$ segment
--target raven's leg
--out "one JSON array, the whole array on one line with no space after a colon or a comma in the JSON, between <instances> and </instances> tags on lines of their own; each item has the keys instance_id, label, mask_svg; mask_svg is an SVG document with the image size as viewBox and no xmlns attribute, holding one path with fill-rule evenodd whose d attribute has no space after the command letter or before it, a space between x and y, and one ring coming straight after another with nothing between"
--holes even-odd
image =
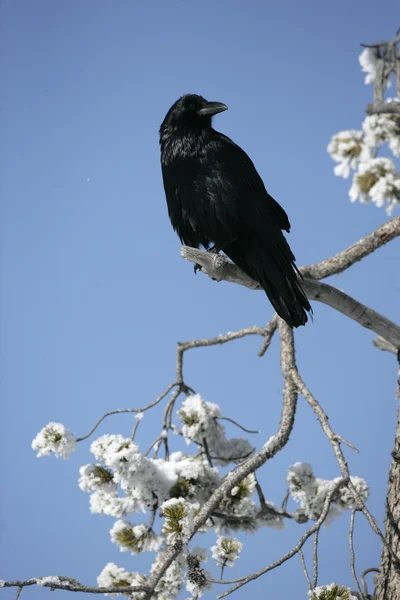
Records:
<instances>
[{"instance_id":1,"label":"raven's leg","mask_svg":"<svg viewBox=\"0 0 400 600\"><path fill-rule=\"evenodd\" d=\"M225 247L234 242L238 238L236 238L226 243L222 245L224 246L215 245L208 249L207 252L214 254L219 254L219 252L223 250ZM202 268L200 264L195 262L194 267L194 273L197 274L197 271L202 269L200 268Z\"/></svg>"}]
</instances>

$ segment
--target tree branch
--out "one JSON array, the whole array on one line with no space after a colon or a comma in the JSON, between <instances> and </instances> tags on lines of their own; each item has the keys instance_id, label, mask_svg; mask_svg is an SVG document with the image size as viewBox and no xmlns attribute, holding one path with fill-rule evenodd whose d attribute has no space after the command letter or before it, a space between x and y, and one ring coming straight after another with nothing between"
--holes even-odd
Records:
<instances>
[{"instance_id":1,"label":"tree branch","mask_svg":"<svg viewBox=\"0 0 400 600\"><path fill-rule=\"evenodd\" d=\"M354 244L336 255L330 258L308 266L301 267L300 270L303 276L312 279L322 279L332 275L340 273L361 260L395 238L400 236L400 216L388 221ZM240 283L237 279L237 273L229 267L227 267L224 278L227 281L231 281L235 283ZM181 255L185 258L194 262L192 251L197 251L195 249L183 246L181 250ZM244 282L241 284L254 289L259 289L259 284L254 288L254 281L241 271ZM218 262L218 257L223 260L223 256L219 255L212 255L208 264L211 268L212 265L211 260L212 256ZM215 264L215 270L218 271L219 267Z\"/></svg>"},{"instance_id":2,"label":"tree branch","mask_svg":"<svg viewBox=\"0 0 400 600\"><path fill-rule=\"evenodd\" d=\"M301 273L305 277L313 279L323 279L332 275L339 274L364 258L395 238L400 236L400 216L388 221L354 244L331 258L300 268Z\"/></svg>"},{"instance_id":3,"label":"tree branch","mask_svg":"<svg viewBox=\"0 0 400 600\"><path fill-rule=\"evenodd\" d=\"M281 342L281 364L284 381L284 397L281 418L277 433L271 437L261 450L224 479L223 483L216 489L202 508L192 524L190 535L190 540L195 534L205 523L218 507L221 501L237 484L272 458L286 445L293 427L297 403L297 388L289 374L295 365L294 342L292 330L280 318L279 327ZM167 569L182 551L184 544L171 546L165 551L164 560L153 573L147 583L150 590L145 598L150 598L153 591Z\"/></svg>"},{"instance_id":4,"label":"tree branch","mask_svg":"<svg viewBox=\"0 0 400 600\"><path fill-rule=\"evenodd\" d=\"M397 348L400 348L400 327L382 315L364 305L338 289L307 277L302 282L304 290L310 300L316 300L324 303L344 314L364 327L373 331ZM262 290L260 284L246 275L242 270L222 255L217 255L193 248L187 247L182 247L181 254L185 259L200 264L204 273L214 280L219 281L223 280L236 283L255 290ZM322 273L324 277L344 269L350 266L348 258L343 257L342 254L337 256L337 261L331 265L329 274L328 265L321 263L304 269L308 272ZM357 244L346 251L352 255L352 264L365 255L366 249L359 246L356 252L352 250ZM367 245L370 253L375 249L378 241L382 240L383 232L378 236L371 234L370 239ZM400 235L400 218L398 218L399 230ZM390 237L388 231L384 234ZM393 230L390 234L393 240ZM363 256L359 254L364 251ZM260 329L256 333L261 333Z\"/></svg>"},{"instance_id":5,"label":"tree branch","mask_svg":"<svg viewBox=\"0 0 400 600\"><path fill-rule=\"evenodd\" d=\"M366 110L367 115L375 115L388 114L392 114L400 116L400 103L396 102L373 102L375 103L368 104Z\"/></svg>"},{"instance_id":6,"label":"tree branch","mask_svg":"<svg viewBox=\"0 0 400 600\"><path fill-rule=\"evenodd\" d=\"M316 300L328 305L355 321L362 326L373 331L397 348L400 348L400 328L397 324L338 289L329 285L315 280L305 279L303 283L303 287L306 294L310 300Z\"/></svg>"},{"instance_id":7,"label":"tree branch","mask_svg":"<svg viewBox=\"0 0 400 600\"><path fill-rule=\"evenodd\" d=\"M255 579L276 568L297 554L302 548L311 535L320 529L326 518L334 495L341 486L345 484L345 480L339 478L339 481L332 487L325 500L323 511L317 521L306 531L292 550L266 567L253 574L237 579L218 581L213 581L214 583L229 584L238 584L216 597L219 599L224 598L244 585Z\"/></svg>"}]
</instances>

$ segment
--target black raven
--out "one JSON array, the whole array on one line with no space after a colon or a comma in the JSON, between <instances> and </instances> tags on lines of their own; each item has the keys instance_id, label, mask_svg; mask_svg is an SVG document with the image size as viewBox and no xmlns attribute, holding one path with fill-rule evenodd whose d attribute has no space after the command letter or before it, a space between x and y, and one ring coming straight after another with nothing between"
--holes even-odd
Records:
<instances>
[{"instance_id":1,"label":"black raven","mask_svg":"<svg viewBox=\"0 0 400 600\"><path fill-rule=\"evenodd\" d=\"M161 163L163 179L169 214L173 227L183 244L197 248L201 245L212 251L222 251L248 275L260 283L277 313L293 328L307 323L307 312L312 310L299 282L299 274L294 262L295 258L281 230L290 231L290 224L286 212L268 193L253 163L246 153L229 138L213 129L211 121L213 116L228 109L226 105L218 102L208 102L200 95L188 94L178 99L169 110L160 128Z\"/></svg>"}]
</instances>

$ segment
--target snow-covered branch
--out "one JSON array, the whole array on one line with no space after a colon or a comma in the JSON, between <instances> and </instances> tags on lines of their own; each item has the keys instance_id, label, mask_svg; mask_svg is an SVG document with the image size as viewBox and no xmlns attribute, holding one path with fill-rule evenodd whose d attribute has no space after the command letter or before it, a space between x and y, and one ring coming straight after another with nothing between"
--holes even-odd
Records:
<instances>
[{"instance_id":1,"label":"snow-covered branch","mask_svg":"<svg viewBox=\"0 0 400 600\"><path fill-rule=\"evenodd\" d=\"M48 576L46 577L33 578L23 581L4 581L0 582L0 588L5 587L3 588L13 587L22 588L36 585L40 587L45 587L50 588L50 591L57 589L73 592L89 593L94 594L127 594L127 585L100 587L87 586L78 582L76 579L65 576ZM148 588L144 586L139 586L129 587L129 592L146 592Z\"/></svg>"}]
</instances>

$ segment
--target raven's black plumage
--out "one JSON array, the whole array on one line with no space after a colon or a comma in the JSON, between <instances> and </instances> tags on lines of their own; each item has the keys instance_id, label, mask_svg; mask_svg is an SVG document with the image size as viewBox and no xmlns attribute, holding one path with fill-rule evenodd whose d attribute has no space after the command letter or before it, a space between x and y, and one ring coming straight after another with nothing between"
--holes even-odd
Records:
<instances>
[{"instance_id":1,"label":"raven's black plumage","mask_svg":"<svg viewBox=\"0 0 400 600\"><path fill-rule=\"evenodd\" d=\"M282 232L291 230L286 212L267 192L261 179L248 155L229 138L213 129L211 125L212 116L227 109L224 104L206 101L202 96L189 94L180 98L169 110L160 128L161 161L163 178L170 219L183 244L194 247L215 245L246 273L260 283L278 314L293 328L307 323L307 313L311 307L300 285L294 256Z\"/></svg>"}]
</instances>

